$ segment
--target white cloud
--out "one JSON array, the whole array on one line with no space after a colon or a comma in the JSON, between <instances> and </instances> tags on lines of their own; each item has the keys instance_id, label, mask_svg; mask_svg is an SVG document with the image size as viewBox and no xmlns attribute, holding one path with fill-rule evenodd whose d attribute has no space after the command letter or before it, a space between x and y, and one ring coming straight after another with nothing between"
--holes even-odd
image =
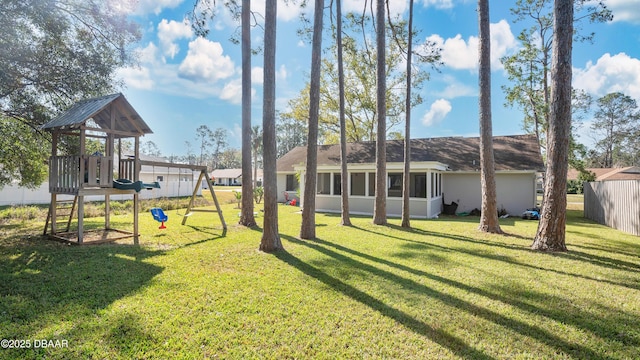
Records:
<instances>
[{"instance_id":1,"label":"white cloud","mask_svg":"<svg viewBox=\"0 0 640 360\"><path fill-rule=\"evenodd\" d=\"M158 25L158 38L164 54L172 58L179 52L179 48L175 41L179 39L189 39L193 37L193 32L190 25L186 21L178 22L173 20L169 21L163 19Z\"/></svg>"},{"instance_id":2,"label":"white cloud","mask_svg":"<svg viewBox=\"0 0 640 360\"><path fill-rule=\"evenodd\" d=\"M509 23L503 19L497 23L493 23L490 25L491 39L491 63L493 69L501 69L502 65L500 61L500 58L508 54L518 47L518 43L510 28Z\"/></svg>"},{"instance_id":3,"label":"white cloud","mask_svg":"<svg viewBox=\"0 0 640 360\"><path fill-rule=\"evenodd\" d=\"M288 74L286 67L283 63L278 70L276 72L276 78L280 80L284 80L287 78Z\"/></svg>"},{"instance_id":4,"label":"white cloud","mask_svg":"<svg viewBox=\"0 0 640 360\"><path fill-rule=\"evenodd\" d=\"M301 7L294 3L290 1L278 0L277 7L277 16L279 20L288 21L297 20L302 11ZM263 8L264 10L264 5Z\"/></svg>"},{"instance_id":5,"label":"white cloud","mask_svg":"<svg viewBox=\"0 0 640 360\"><path fill-rule=\"evenodd\" d=\"M438 99L432 103L429 109L425 114L422 119L423 125L427 126L431 126L436 124L443 120L446 116L452 109L450 102L444 99Z\"/></svg>"},{"instance_id":6,"label":"white cloud","mask_svg":"<svg viewBox=\"0 0 640 360\"><path fill-rule=\"evenodd\" d=\"M425 7L429 7L432 6L438 9L451 9L453 6L453 1L451 0L421 0L421 1Z\"/></svg>"},{"instance_id":7,"label":"white cloud","mask_svg":"<svg viewBox=\"0 0 640 360\"><path fill-rule=\"evenodd\" d=\"M636 58L632 58L625 53L621 53L611 56L608 52L599 58L595 64L588 62L584 69L574 69L573 80L574 87L584 90L593 95L600 97L612 92L621 92L639 101L640 101L640 60Z\"/></svg>"},{"instance_id":8,"label":"white cloud","mask_svg":"<svg viewBox=\"0 0 640 360\"><path fill-rule=\"evenodd\" d=\"M437 95L443 98L450 99L458 97L471 96L477 96L477 88L468 85L457 81L455 79L451 79L451 80L445 88L445 89L437 93Z\"/></svg>"},{"instance_id":9,"label":"white cloud","mask_svg":"<svg viewBox=\"0 0 640 360\"><path fill-rule=\"evenodd\" d=\"M442 60L446 66L456 69L474 69L477 67L478 51L478 37L470 37L468 41L465 41L459 33L454 38L444 39L439 35L435 34L428 37L427 40L434 43L442 49Z\"/></svg>"},{"instance_id":10,"label":"white cloud","mask_svg":"<svg viewBox=\"0 0 640 360\"><path fill-rule=\"evenodd\" d=\"M614 17L613 20L614 22L621 21L625 21L638 24L640 21L640 7L637 0L606 0L606 5L612 12Z\"/></svg>"},{"instance_id":11,"label":"white cloud","mask_svg":"<svg viewBox=\"0 0 640 360\"><path fill-rule=\"evenodd\" d=\"M165 8L174 8L181 4L184 0L139 0L137 8L135 13L141 15L146 14L153 13L157 15Z\"/></svg>"},{"instance_id":12,"label":"white cloud","mask_svg":"<svg viewBox=\"0 0 640 360\"><path fill-rule=\"evenodd\" d=\"M152 80L150 71L148 68L140 67L130 67L126 68L122 68L117 71L116 76L124 81L127 86L138 89L143 89L147 90L152 89L154 85L154 81Z\"/></svg>"},{"instance_id":13,"label":"white cloud","mask_svg":"<svg viewBox=\"0 0 640 360\"><path fill-rule=\"evenodd\" d=\"M251 77L252 85L262 85L264 81L264 71L263 67L254 67L251 71ZM276 71L276 80L286 80L288 73L284 64L279 67Z\"/></svg>"},{"instance_id":14,"label":"white cloud","mask_svg":"<svg viewBox=\"0 0 640 360\"><path fill-rule=\"evenodd\" d=\"M139 51L139 58L141 63L152 63L156 61L157 57L158 49L156 45L150 42L146 47L140 50Z\"/></svg>"},{"instance_id":15,"label":"white cloud","mask_svg":"<svg viewBox=\"0 0 640 360\"><path fill-rule=\"evenodd\" d=\"M239 101L241 89L234 90L235 83L228 84L212 81L198 81L196 80L204 80L207 75L205 71L202 78L195 79L182 76L180 69L180 65L163 62L159 49L152 42L144 48L137 51L140 53L140 67L125 68L118 71L118 75L125 83L128 87L181 97L189 97L199 99L219 98L231 102L235 102ZM229 76L235 75L235 71L231 71ZM241 79L238 79L238 85ZM231 62L231 70L233 65Z\"/></svg>"},{"instance_id":16,"label":"white cloud","mask_svg":"<svg viewBox=\"0 0 640 360\"><path fill-rule=\"evenodd\" d=\"M368 9L373 9L374 13L376 8L377 0L346 0L342 2L343 6L343 13L353 12L361 14L363 9L366 3ZM402 14L408 9L408 5L407 1L391 0L388 4L391 17Z\"/></svg>"},{"instance_id":17,"label":"white cloud","mask_svg":"<svg viewBox=\"0 0 640 360\"><path fill-rule=\"evenodd\" d=\"M263 84L264 76L264 72L262 67L254 67L251 71L251 78L252 84Z\"/></svg>"},{"instance_id":18,"label":"white cloud","mask_svg":"<svg viewBox=\"0 0 640 360\"><path fill-rule=\"evenodd\" d=\"M277 0L277 19L285 22L297 20L302 12L302 8L288 0ZM218 5L216 9L216 20L210 25L216 30L221 30L228 27L235 28L239 25L239 20L234 19L232 13L228 10L226 6ZM264 24L265 0L253 0L251 3L251 10L257 15L254 19L262 25Z\"/></svg>"},{"instance_id":19,"label":"white cloud","mask_svg":"<svg viewBox=\"0 0 640 360\"><path fill-rule=\"evenodd\" d=\"M428 37L427 40L434 43L442 49L442 60L446 66L456 69L476 70L478 66L478 52L479 38L475 36L471 36L465 41L460 34L445 40L439 35L435 34ZM504 20L490 25L491 39L491 61L493 70L502 68L500 58L516 47L517 43L510 29L509 24Z\"/></svg>"},{"instance_id":20,"label":"white cloud","mask_svg":"<svg viewBox=\"0 0 640 360\"><path fill-rule=\"evenodd\" d=\"M213 82L230 77L235 74L234 63L228 55L223 55L223 49L220 43L207 40L203 38L197 38L189 43L189 49L186 57L180 65L178 69L180 77L196 82Z\"/></svg>"},{"instance_id":21,"label":"white cloud","mask_svg":"<svg viewBox=\"0 0 640 360\"><path fill-rule=\"evenodd\" d=\"M241 79L234 79L227 83L222 90L220 94L220 98L224 100L228 101L234 104L239 104L242 99L242 84Z\"/></svg>"}]
</instances>

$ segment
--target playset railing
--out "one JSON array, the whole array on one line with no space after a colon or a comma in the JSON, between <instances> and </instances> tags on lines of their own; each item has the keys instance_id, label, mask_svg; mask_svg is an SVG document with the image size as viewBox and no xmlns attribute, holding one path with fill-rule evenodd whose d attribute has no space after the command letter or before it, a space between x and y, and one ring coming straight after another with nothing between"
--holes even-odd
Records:
<instances>
[{"instance_id":1,"label":"playset railing","mask_svg":"<svg viewBox=\"0 0 640 360\"><path fill-rule=\"evenodd\" d=\"M111 157L97 156L86 156L72 155L70 156L52 156L49 160L49 182L50 192L59 193L74 193L83 188L113 188L113 160Z\"/></svg>"}]
</instances>

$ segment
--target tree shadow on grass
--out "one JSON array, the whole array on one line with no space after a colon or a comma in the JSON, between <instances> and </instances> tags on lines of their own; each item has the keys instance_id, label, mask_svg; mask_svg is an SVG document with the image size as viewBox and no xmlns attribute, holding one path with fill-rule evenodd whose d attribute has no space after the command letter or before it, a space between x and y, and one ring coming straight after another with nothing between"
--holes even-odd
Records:
<instances>
[{"instance_id":1,"label":"tree shadow on grass","mask_svg":"<svg viewBox=\"0 0 640 360\"><path fill-rule=\"evenodd\" d=\"M406 291L437 300L444 306L450 307L457 311L467 313L472 316L482 318L497 325L537 340L559 351L582 358L604 358L591 349L578 344L569 342L562 338L539 327L506 316L502 314L456 297L445 292L439 291L412 280L363 262L329 249L330 246L371 261L397 268L452 286L518 306L517 302L510 298L502 298L498 295L449 279L417 270L382 259L368 255L319 239L312 241L303 241L283 234L282 237L292 242L315 250L347 267L356 269L384 279L396 285ZM385 316L390 317L417 334L425 336L460 356L476 358L491 358L487 354L470 346L463 340L439 329L435 329L428 324L398 309L394 308L378 299L334 277L286 252L276 253L278 258L297 268L304 273L322 282L336 290L370 307Z\"/></svg>"},{"instance_id":2,"label":"tree shadow on grass","mask_svg":"<svg viewBox=\"0 0 640 360\"><path fill-rule=\"evenodd\" d=\"M594 265L607 268L632 272L636 273L640 271L640 262L630 262L610 257L597 255L582 251L572 250L565 253L556 253L555 256L572 260L589 262Z\"/></svg>"},{"instance_id":3,"label":"tree shadow on grass","mask_svg":"<svg viewBox=\"0 0 640 360\"><path fill-rule=\"evenodd\" d=\"M97 246L70 246L41 240L22 246L0 248L0 313L4 319L0 321L0 332L7 338L25 339L32 338L45 327L57 327L56 323L95 321L96 311L104 309L117 300L132 294L144 287L156 276L162 272L163 268L142 260L164 254L163 250L152 250L137 246L112 244Z\"/></svg>"},{"instance_id":4,"label":"tree shadow on grass","mask_svg":"<svg viewBox=\"0 0 640 360\"><path fill-rule=\"evenodd\" d=\"M410 267L357 251L342 245L318 239L314 242L318 244L317 249L322 247L326 249L331 248L380 264L435 281L514 306L529 313L542 315L561 323L568 324L590 331L599 337L613 341L621 341L626 345L635 347L640 346L640 336L630 335L626 329L633 329L636 325L636 321L631 314L625 314L616 309L604 308L600 312L603 318L595 318L581 311L573 311L557 307L558 305L567 303L564 299L555 296L527 290L517 290L505 287L495 291L491 291ZM536 301L540 306L529 304L526 299ZM332 255L328 252L338 254L329 249L326 255Z\"/></svg>"},{"instance_id":5,"label":"tree shadow on grass","mask_svg":"<svg viewBox=\"0 0 640 360\"><path fill-rule=\"evenodd\" d=\"M440 329L435 328L430 325L415 318L411 315L386 304L382 301L328 274L285 251L275 252L276 257L307 275L314 278L347 296L377 311L384 316L393 319L415 333L426 336L433 341L463 357L468 357L476 359L491 359L491 357L483 352L472 347L463 340L448 333ZM284 238L290 241L303 244L305 243L288 235L280 235Z\"/></svg>"},{"instance_id":6,"label":"tree shadow on grass","mask_svg":"<svg viewBox=\"0 0 640 360\"><path fill-rule=\"evenodd\" d=\"M475 251L462 247L451 248L432 243L421 242L397 236L393 236L383 233L360 227L354 226L356 229L378 235L396 239L407 242L411 242L431 247L440 247L444 250L461 252L469 255L502 261L538 270L544 270L591 280L609 283L635 289L640 289L640 284L634 283L621 283L603 279L598 279L579 274L574 274L553 269L544 269L517 261L508 256L491 253ZM637 263L616 259L612 257L601 256L577 250L573 250L565 253L550 253L547 255L565 258L570 260L587 262L593 265L612 269L632 272L636 272L640 271L640 263ZM406 232L415 233L438 238L447 238L452 240L485 246L527 252L529 253L533 251L527 246L523 246L515 244L507 244L485 240L471 238L463 236L425 230L414 228L409 229L396 226L397 230Z\"/></svg>"},{"instance_id":7,"label":"tree shadow on grass","mask_svg":"<svg viewBox=\"0 0 640 360\"><path fill-rule=\"evenodd\" d=\"M187 225L189 227L198 232L204 233L211 236L211 237L181 245L180 247L188 247L197 245L211 241L217 240L226 237L227 233L226 227L221 230L213 228L197 226Z\"/></svg>"},{"instance_id":8,"label":"tree shadow on grass","mask_svg":"<svg viewBox=\"0 0 640 360\"><path fill-rule=\"evenodd\" d=\"M588 244L590 245L582 244L571 244L571 246L583 249L588 250L603 252L614 252L626 256L634 258L640 258L640 246L632 243L627 242L623 242L610 239L607 239L605 244Z\"/></svg>"}]
</instances>

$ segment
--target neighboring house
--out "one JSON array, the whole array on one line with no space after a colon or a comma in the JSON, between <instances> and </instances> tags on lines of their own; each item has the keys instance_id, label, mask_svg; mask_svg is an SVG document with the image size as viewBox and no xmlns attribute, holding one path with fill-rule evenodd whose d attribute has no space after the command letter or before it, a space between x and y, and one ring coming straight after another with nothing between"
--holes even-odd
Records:
<instances>
[{"instance_id":1,"label":"neighboring house","mask_svg":"<svg viewBox=\"0 0 640 360\"><path fill-rule=\"evenodd\" d=\"M593 173L594 173L596 177L595 181L616 180L640 180L640 167L635 167L631 167L617 168L590 168L584 169ZM567 180L578 180L579 171L572 169L568 169Z\"/></svg>"},{"instance_id":2,"label":"neighboring house","mask_svg":"<svg viewBox=\"0 0 640 360\"><path fill-rule=\"evenodd\" d=\"M431 218L441 214L444 203L458 202L458 212L465 212L481 207L481 198L479 138L441 137L443 138L411 139L410 202L411 216L415 218ZM494 149L498 208L504 208L509 214L520 215L523 211L536 205L536 173L543 171L544 167L536 138L532 134L511 136L497 136L493 138ZM375 142L348 143L347 152L350 196L349 205L352 214L373 214L375 177ZM318 149L316 212L341 212L340 145L320 145ZM284 191L290 196L303 193L306 155L306 147L296 147L277 161L278 199L284 201ZM387 216L400 216L402 205L403 140L388 140L387 145Z\"/></svg>"},{"instance_id":3,"label":"neighboring house","mask_svg":"<svg viewBox=\"0 0 640 360\"><path fill-rule=\"evenodd\" d=\"M214 185L233 186L238 186L242 184L242 169L215 169L211 174Z\"/></svg>"},{"instance_id":4,"label":"neighboring house","mask_svg":"<svg viewBox=\"0 0 640 360\"><path fill-rule=\"evenodd\" d=\"M242 169L215 169L211 174L215 185L232 186L238 186L242 185ZM263 173L262 169L257 169L257 179L258 185L261 185L263 177ZM252 168L251 177L255 176Z\"/></svg>"}]
</instances>

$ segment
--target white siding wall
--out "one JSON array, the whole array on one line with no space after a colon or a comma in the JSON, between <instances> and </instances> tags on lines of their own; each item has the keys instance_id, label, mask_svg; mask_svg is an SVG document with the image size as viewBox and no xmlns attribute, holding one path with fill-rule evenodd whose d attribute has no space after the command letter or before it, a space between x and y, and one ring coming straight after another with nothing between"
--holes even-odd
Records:
<instances>
[{"instance_id":1,"label":"white siding wall","mask_svg":"<svg viewBox=\"0 0 640 360\"><path fill-rule=\"evenodd\" d=\"M518 216L528 208L534 207L536 203L535 188L535 174L524 174L520 173L512 174L503 174L496 174L497 204L499 209L504 207L508 213L514 216ZM481 192L480 173L465 174L445 173L443 176L443 182L444 200L448 204L454 201L459 204L457 212L466 212L481 207Z\"/></svg>"},{"instance_id":2,"label":"white siding wall","mask_svg":"<svg viewBox=\"0 0 640 360\"><path fill-rule=\"evenodd\" d=\"M286 174L277 174L277 202L284 202L284 197L283 192L286 187Z\"/></svg>"},{"instance_id":3,"label":"white siding wall","mask_svg":"<svg viewBox=\"0 0 640 360\"><path fill-rule=\"evenodd\" d=\"M320 212L340 212L341 206L341 200L340 196L322 195L316 195L316 210Z\"/></svg>"},{"instance_id":4,"label":"white siding wall","mask_svg":"<svg viewBox=\"0 0 640 360\"><path fill-rule=\"evenodd\" d=\"M374 202L374 197L365 197L359 196L357 197L350 197L349 202L350 211L352 214L363 215L368 215L373 214Z\"/></svg>"},{"instance_id":5,"label":"white siding wall","mask_svg":"<svg viewBox=\"0 0 640 360\"><path fill-rule=\"evenodd\" d=\"M373 215L374 197L356 197L349 200L350 213L356 215ZM341 200L340 196L330 196L320 195L316 197L316 208L318 212L332 212L339 213L341 210ZM411 218L427 218L427 207L428 201L424 199L411 199ZM402 198L387 198L387 216L392 217L401 217L402 211ZM434 217L437 213L432 215Z\"/></svg>"},{"instance_id":6,"label":"white siding wall","mask_svg":"<svg viewBox=\"0 0 640 360\"><path fill-rule=\"evenodd\" d=\"M433 218L439 215L442 211L442 197L438 197L433 199L428 200L428 203L429 201L431 208L430 206L431 211L428 215L427 217L429 218Z\"/></svg>"},{"instance_id":7,"label":"white siding wall","mask_svg":"<svg viewBox=\"0 0 640 360\"><path fill-rule=\"evenodd\" d=\"M429 218L438 215L440 208L438 207L436 212L428 215L428 211L427 207L430 201L427 199L410 198L410 210L411 218ZM402 217L402 197L387 197L387 215L391 217ZM371 210L371 215L373 212Z\"/></svg>"},{"instance_id":8,"label":"white siding wall","mask_svg":"<svg viewBox=\"0 0 640 360\"><path fill-rule=\"evenodd\" d=\"M296 191L286 191L287 177L289 175L296 175L293 173L286 174L284 173L277 173L277 202L285 202L284 194L285 190L288 194L289 200L297 199L299 205L300 196L299 197L298 191L302 192L301 188L301 184L298 185L299 189Z\"/></svg>"},{"instance_id":9,"label":"white siding wall","mask_svg":"<svg viewBox=\"0 0 640 360\"><path fill-rule=\"evenodd\" d=\"M48 182L43 184L38 188L33 190L16 186L6 186L0 190L0 206L9 205L43 204L50 203L51 199ZM195 183L189 180L178 183L177 181L168 181L160 182L161 189L143 190L140 193L140 199L149 199L163 197L188 196L192 195ZM111 200L128 200L132 199L132 195L111 195ZM104 201L104 196L85 196L85 201ZM73 199L73 196L67 195L59 195L59 199ZM201 195L201 189L198 189L198 195Z\"/></svg>"},{"instance_id":10,"label":"white siding wall","mask_svg":"<svg viewBox=\"0 0 640 360\"><path fill-rule=\"evenodd\" d=\"M508 213L514 216L518 216L528 208L534 207L536 203L535 188L535 173L504 173L496 175L497 197L498 208L504 207ZM474 173L463 174L448 172L444 172L442 176L442 184L445 203L450 203L455 200L459 205L457 212L470 211L476 208L481 209L481 196L480 173ZM421 218L431 218L440 214L441 210L442 198L438 196L433 199L424 199L412 198L410 204L412 217ZM356 214L373 214L374 197L362 196L351 196L349 202L351 213ZM316 200L316 210L326 212L341 212L340 195L317 195ZM387 198L387 216L401 216L402 198ZM286 184L286 174L278 174L278 200L283 202L282 192ZM427 183L428 194L430 189L430 183ZM431 209L428 214L429 204Z\"/></svg>"}]
</instances>

